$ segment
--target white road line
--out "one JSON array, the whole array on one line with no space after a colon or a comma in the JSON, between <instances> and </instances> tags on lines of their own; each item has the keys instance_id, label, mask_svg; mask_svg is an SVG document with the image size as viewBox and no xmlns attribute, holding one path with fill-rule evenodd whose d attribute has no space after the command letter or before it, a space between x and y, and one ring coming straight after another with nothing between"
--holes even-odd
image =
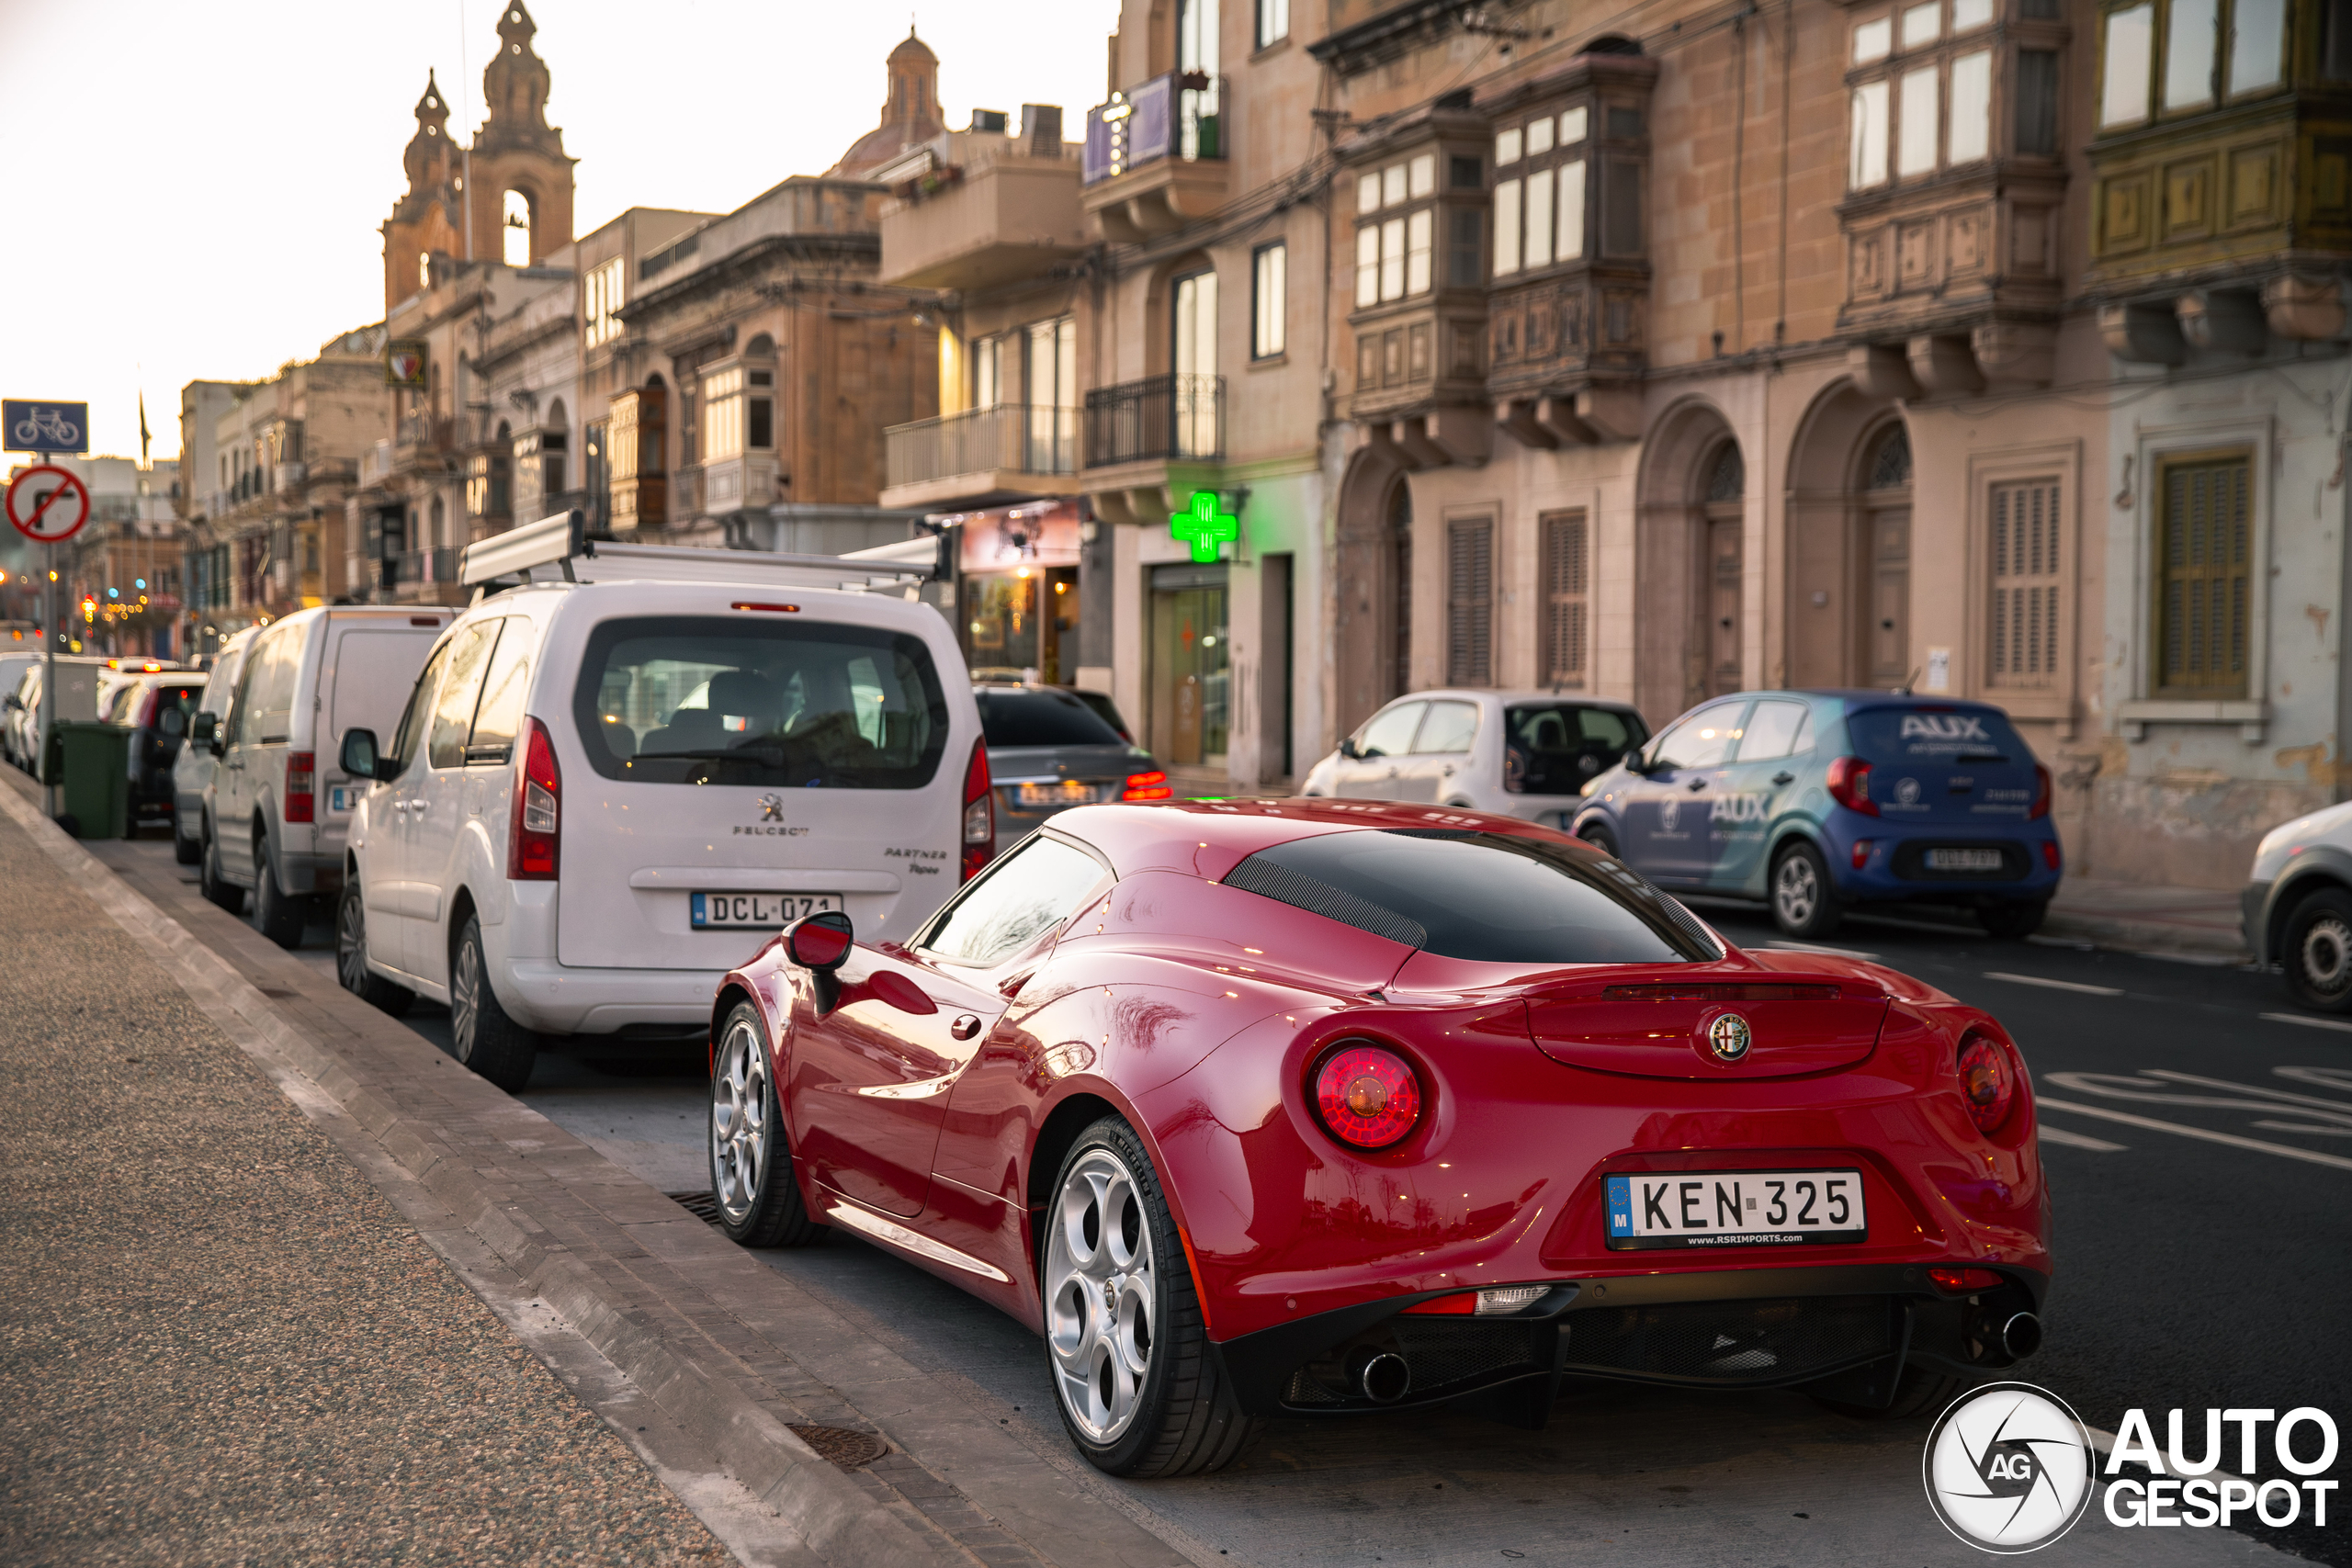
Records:
<instances>
[{"instance_id":1,"label":"white road line","mask_svg":"<svg viewBox=\"0 0 2352 1568\"><path fill-rule=\"evenodd\" d=\"M2352 1158L2295 1147L2059 1100L2038 1095L2037 1105L2150 1130L2170 1133L2205 1141L2352 1171Z\"/></svg>"},{"instance_id":2,"label":"white road line","mask_svg":"<svg viewBox=\"0 0 2352 1568\"><path fill-rule=\"evenodd\" d=\"M2258 1015L2261 1020L2352 1033L2352 1021L2347 1021L2278 1012L2266 1012Z\"/></svg>"},{"instance_id":3,"label":"white road line","mask_svg":"<svg viewBox=\"0 0 2352 1568\"><path fill-rule=\"evenodd\" d=\"M1775 940L1766 942L1763 945L1770 949L1846 957L1859 960L1874 961L1880 956L1875 953L1839 947Z\"/></svg>"},{"instance_id":4,"label":"white road line","mask_svg":"<svg viewBox=\"0 0 2352 1568\"><path fill-rule=\"evenodd\" d=\"M2037 1129L2038 1136L2042 1142L2097 1152L2126 1152L2127 1146L2067 1130L2043 1122ZM2047 1105L2050 1101L2042 1100L2039 1104Z\"/></svg>"},{"instance_id":5,"label":"white road line","mask_svg":"<svg viewBox=\"0 0 2352 1568\"><path fill-rule=\"evenodd\" d=\"M2089 985L2007 972L1985 972L1984 977L2006 982L2084 994L2113 998L2124 996L2122 988Z\"/></svg>"},{"instance_id":6,"label":"white road line","mask_svg":"<svg viewBox=\"0 0 2352 1568\"><path fill-rule=\"evenodd\" d=\"M2343 1101L2211 1078L2165 1069L2144 1069L2146 1076L2205 1087L2224 1089L2291 1104L2313 1107L2342 1113L2352 1108Z\"/></svg>"}]
</instances>

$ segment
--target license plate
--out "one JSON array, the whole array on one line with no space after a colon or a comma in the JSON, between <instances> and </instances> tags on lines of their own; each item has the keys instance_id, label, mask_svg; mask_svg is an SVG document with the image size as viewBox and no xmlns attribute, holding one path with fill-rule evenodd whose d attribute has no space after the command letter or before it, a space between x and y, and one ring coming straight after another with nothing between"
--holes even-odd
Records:
<instances>
[{"instance_id":1,"label":"license plate","mask_svg":"<svg viewBox=\"0 0 2352 1568\"><path fill-rule=\"evenodd\" d=\"M1026 783L1016 785L1016 800L1022 807L1064 807L1094 803L1099 797L1099 786L1072 780L1056 783Z\"/></svg>"},{"instance_id":2,"label":"license plate","mask_svg":"<svg viewBox=\"0 0 2352 1568\"><path fill-rule=\"evenodd\" d=\"M1860 1170L1833 1170L1641 1173L1604 1177L1608 1246L1611 1249L1651 1249L1861 1242L1868 1236Z\"/></svg>"},{"instance_id":3,"label":"license plate","mask_svg":"<svg viewBox=\"0 0 2352 1568\"><path fill-rule=\"evenodd\" d=\"M775 894L697 892L691 895L691 924L695 930L779 929L811 913L842 910L843 901L839 894Z\"/></svg>"},{"instance_id":4,"label":"license plate","mask_svg":"<svg viewBox=\"0 0 2352 1568\"><path fill-rule=\"evenodd\" d=\"M1998 849L1984 848L1933 848L1925 852L1924 863L1928 870L1962 872L1999 871L2004 867L2004 856Z\"/></svg>"}]
</instances>

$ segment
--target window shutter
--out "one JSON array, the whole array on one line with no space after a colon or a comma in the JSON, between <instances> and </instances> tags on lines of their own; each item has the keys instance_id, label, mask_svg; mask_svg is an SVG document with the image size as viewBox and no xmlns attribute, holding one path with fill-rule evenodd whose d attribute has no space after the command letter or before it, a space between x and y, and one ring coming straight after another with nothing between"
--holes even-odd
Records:
<instances>
[{"instance_id":1,"label":"window shutter","mask_svg":"<svg viewBox=\"0 0 2352 1568\"><path fill-rule=\"evenodd\" d=\"M1453 523L1448 531L1448 679L1450 685L1482 686L1491 683L1492 558L1493 523L1488 518Z\"/></svg>"},{"instance_id":2,"label":"window shutter","mask_svg":"<svg viewBox=\"0 0 2352 1568\"><path fill-rule=\"evenodd\" d=\"M1586 684L1589 604L1588 524L1583 513L1545 516L1542 523L1542 571L1544 587L1544 632L1545 682L1556 687L1581 688Z\"/></svg>"},{"instance_id":3,"label":"window shutter","mask_svg":"<svg viewBox=\"0 0 2352 1568\"><path fill-rule=\"evenodd\" d=\"M1990 497L1991 616L1988 643L1991 684L2008 687L2043 687L2052 684L2058 671L2062 575L2060 486L2054 478L1994 485Z\"/></svg>"},{"instance_id":4,"label":"window shutter","mask_svg":"<svg viewBox=\"0 0 2352 1568\"><path fill-rule=\"evenodd\" d=\"M2159 545L2158 684L2165 688L2212 692L2244 689L2248 590L2250 459L2240 457L2169 466L2165 471Z\"/></svg>"}]
</instances>

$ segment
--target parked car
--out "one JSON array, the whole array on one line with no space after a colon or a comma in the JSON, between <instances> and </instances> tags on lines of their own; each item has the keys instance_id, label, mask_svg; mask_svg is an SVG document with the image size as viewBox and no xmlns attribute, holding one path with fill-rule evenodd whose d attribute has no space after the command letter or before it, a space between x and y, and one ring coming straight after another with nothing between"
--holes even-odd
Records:
<instances>
[{"instance_id":1,"label":"parked car","mask_svg":"<svg viewBox=\"0 0 2352 1568\"><path fill-rule=\"evenodd\" d=\"M1137 743L1135 732L1108 694L1075 687L1057 687L1052 689L1067 691L1101 717L1122 739L1133 744Z\"/></svg>"},{"instance_id":2,"label":"parked car","mask_svg":"<svg viewBox=\"0 0 2352 1568\"><path fill-rule=\"evenodd\" d=\"M1686 714L1634 756L1593 780L1571 829L1667 888L1765 900L1784 934L1809 941L1832 934L1847 908L1868 904L1936 904L1969 908L1988 934L2019 940L2038 929L2063 874L2063 851L2050 814L2051 777L2002 711L1990 705L1868 691L1755 692L1713 700Z\"/></svg>"},{"instance_id":3,"label":"parked car","mask_svg":"<svg viewBox=\"0 0 2352 1568\"><path fill-rule=\"evenodd\" d=\"M1173 794L1166 773L1145 750L1125 739L1079 694L1056 686L983 683L972 689L988 747L998 818L1012 839L1069 807L1103 801L1168 799Z\"/></svg>"},{"instance_id":4,"label":"parked car","mask_svg":"<svg viewBox=\"0 0 2352 1568\"><path fill-rule=\"evenodd\" d=\"M440 609L372 606L305 609L261 629L246 649L224 717L210 726L198 717L194 733L208 740L220 761L207 788L199 865L204 896L234 913L252 892L257 928L284 948L299 946L312 897L340 891L352 791L334 765L342 734L388 726L452 613Z\"/></svg>"},{"instance_id":5,"label":"parked car","mask_svg":"<svg viewBox=\"0 0 2352 1568\"><path fill-rule=\"evenodd\" d=\"M1385 705L1310 769L1299 788L1305 795L1414 800L1494 812L1562 828L1579 807L1581 788L1649 739L1639 713L1628 705L1550 693L1442 689L1411 694Z\"/></svg>"},{"instance_id":6,"label":"parked car","mask_svg":"<svg viewBox=\"0 0 2352 1568\"><path fill-rule=\"evenodd\" d=\"M141 675L115 689L99 716L102 721L120 725L133 731L128 752L130 824L133 830L145 823L170 821L175 816L174 768L206 690L207 677L175 672Z\"/></svg>"},{"instance_id":7,"label":"parked car","mask_svg":"<svg viewBox=\"0 0 2352 1568\"><path fill-rule=\"evenodd\" d=\"M2274 828L2259 841L2242 897L2243 936L2259 965L2278 964L2290 993L2301 1005L2324 1011L2352 1011L2352 802L2323 808Z\"/></svg>"},{"instance_id":8,"label":"parked car","mask_svg":"<svg viewBox=\"0 0 2352 1568\"><path fill-rule=\"evenodd\" d=\"M703 1039L717 980L788 921L815 910L844 910L883 936L910 934L994 852L995 821L980 719L952 627L926 604L823 585L871 576L870 562L831 578L809 565L765 568L743 553L602 545L569 562L582 581L517 586L490 594L463 614L433 650L396 725L346 738L344 766L360 780L337 922L338 964L345 987L394 1010L417 993L448 1003L458 1060L509 1089L526 1081L543 1034ZM518 529L499 547L514 552L537 536Z\"/></svg>"},{"instance_id":9,"label":"parked car","mask_svg":"<svg viewBox=\"0 0 2352 1568\"><path fill-rule=\"evenodd\" d=\"M175 852L177 863L195 866L202 861L209 792L219 761L211 742L235 688L243 652L256 635L250 626L224 638L210 663L207 682L190 721L189 739L177 751L172 766Z\"/></svg>"},{"instance_id":10,"label":"parked car","mask_svg":"<svg viewBox=\"0 0 2352 1568\"><path fill-rule=\"evenodd\" d=\"M15 762L14 744L7 731L15 711L5 706L6 697L15 694L28 669L41 659L38 645L28 639L28 643L12 645L14 650L0 654L0 758Z\"/></svg>"},{"instance_id":11,"label":"parked car","mask_svg":"<svg viewBox=\"0 0 2352 1568\"><path fill-rule=\"evenodd\" d=\"M2031 1354L2051 1264L2031 1090L2015 1044L1991 1016L1872 964L1813 953L1740 953L1630 868L1559 832L1504 815L1460 812L1433 830L1425 807L1300 800L1083 806L1054 818L912 933L861 942L846 914L811 914L726 977L713 1003L711 1174L720 1224L744 1246L803 1246L833 1230L856 1234L1045 1330L1041 1352L1071 1442L1112 1474L1177 1476L1229 1463L1264 1417L1394 1411L1475 1399L1492 1414L1540 1427L1565 1374L1730 1390L1794 1387L1840 1409L1884 1415L1935 1409L1961 1378Z\"/></svg>"},{"instance_id":12,"label":"parked car","mask_svg":"<svg viewBox=\"0 0 2352 1568\"><path fill-rule=\"evenodd\" d=\"M105 660L91 656L65 655L54 660L58 685L53 716L43 713L44 694L50 661L40 658L28 666L11 697L3 703L7 716L6 729L10 757L20 768L39 778L50 718L71 722L88 722L96 718L98 685Z\"/></svg>"}]
</instances>

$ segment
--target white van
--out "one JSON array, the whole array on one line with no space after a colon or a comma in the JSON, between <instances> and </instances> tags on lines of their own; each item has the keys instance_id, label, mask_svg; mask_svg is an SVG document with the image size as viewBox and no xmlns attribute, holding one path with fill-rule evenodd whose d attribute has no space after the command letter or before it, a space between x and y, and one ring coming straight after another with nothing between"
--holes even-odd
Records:
<instances>
[{"instance_id":1,"label":"white van","mask_svg":"<svg viewBox=\"0 0 2352 1568\"><path fill-rule=\"evenodd\" d=\"M469 548L466 581L557 558L571 581L521 584L481 596L438 643L395 728L345 739L345 770L372 778L354 815L336 933L344 985L391 1010L419 993L448 1003L458 1059L503 1088L522 1086L543 1033L702 1038L717 981L794 918L837 908L880 941L910 934L994 852L994 823L979 718L951 626L934 608L899 595L921 572L822 558L584 543L561 516Z\"/></svg>"},{"instance_id":2,"label":"white van","mask_svg":"<svg viewBox=\"0 0 2352 1568\"><path fill-rule=\"evenodd\" d=\"M173 765L175 859L183 865L198 865L203 857L206 800L219 761L211 744L234 691L244 651L256 634L250 626L235 633L220 644L203 695L191 720L189 738L179 749Z\"/></svg>"},{"instance_id":3,"label":"white van","mask_svg":"<svg viewBox=\"0 0 2352 1568\"><path fill-rule=\"evenodd\" d=\"M345 863L345 839L354 791L334 767L342 735L350 728L378 729L390 723L452 612L430 607L353 607L305 609L260 630L247 648L223 718L209 729L209 745L219 762L208 790L200 832L199 876L207 897L235 913L253 891L258 929L285 948L300 945L311 895L338 892Z\"/></svg>"}]
</instances>

